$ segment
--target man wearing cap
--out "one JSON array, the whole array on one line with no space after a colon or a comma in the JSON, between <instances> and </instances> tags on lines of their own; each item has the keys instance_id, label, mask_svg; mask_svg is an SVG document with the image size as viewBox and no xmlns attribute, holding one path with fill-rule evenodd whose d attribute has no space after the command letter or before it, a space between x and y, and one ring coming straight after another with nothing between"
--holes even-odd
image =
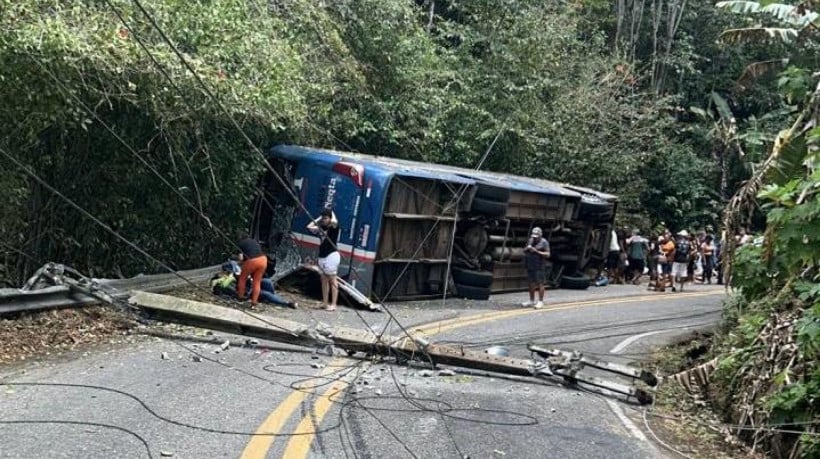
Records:
<instances>
[{"instance_id":1,"label":"man wearing cap","mask_svg":"<svg viewBox=\"0 0 820 459\"><path fill-rule=\"evenodd\" d=\"M542 230L538 227L534 227L524 251L524 260L527 272L529 287L529 301L524 303L524 307L534 306L537 310L543 307L545 276L545 260L550 257L550 247L548 241L542 237ZM535 294L537 289L539 298L535 303Z\"/></svg>"},{"instance_id":2,"label":"man wearing cap","mask_svg":"<svg viewBox=\"0 0 820 459\"><path fill-rule=\"evenodd\" d=\"M677 233L678 238L675 244L675 251L673 261L673 277L676 283L680 284L680 291L683 291L683 287L687 277L687 269L690 258L691 244L689 238L689 234L687 230L682 230ZM672 291L676 291L676 290L673 284Z\"/></svg>"}]
</instances>

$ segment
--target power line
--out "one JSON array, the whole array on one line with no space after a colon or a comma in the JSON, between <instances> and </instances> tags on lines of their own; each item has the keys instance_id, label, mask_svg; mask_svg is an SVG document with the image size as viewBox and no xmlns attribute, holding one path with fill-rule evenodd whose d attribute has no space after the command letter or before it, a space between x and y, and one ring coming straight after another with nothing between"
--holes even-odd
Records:
<instances>
[{"instance_id":1,"label":"power line","mask_svg":"<svg viewBox=\"0 0 820 459\"><path fill-rule=\"evenodd\" d=\"M10 154L0 147L0 153L12 162L22 171L48 190L62 199L72 207L101 227L121 241L158 265L171 272L175 275L189 284L196 287L194 283L160 260L154 257L132 242L121 235L116 231L72 200L54 188Z\"/></svg>"},{"instance_id":2,"label":"power line","mask_svg":"<svg viewBox=\"0 0 820 459\"><path fill-rule=\"evenodd\" d=\"M51 192L59 197L69 204L78 211L121 241L125 243L130 247L195 288L200 289L200 287L160 260L154 257L138 246L111 228L106 224L72 200L54 188L20 162L13 156L0 147L0 153L14 163L18 168L31 177ZM296 336L293 332L259 316L239 308L239 311L264 323L270 326Z\"/></svg>"},{"instance_id":3,"label":"power line","mask_svg":"<svg viewBox=\"0 0 820 459\"><path fill-rule=\"evenodd\" d=\"M235 242L230 238L215 224L211 220L202 210L196 206L180 192L178 188L173 185L153 166L140 154L107 124L96 112L89 107L74 93L68 90L52 71L45 66L39 59L29 54L33 61L50 76L60 91L72 98L88 113L93 117L135 157L169 188L186 204L198 214L205 222L234 247L238 247Z\"/></svg>"},{"instance_id":4,"label":"power line","mask_svg":"<svg viewBox=\"0 0 820 459\"><path fill-rule=\"evenodd\" d=\"M141 436L132 430L118 426L110 424L83 421L69 420L0 420L0 424L11 425L33 425L37 424L54 425L66 425L77 426L98 427L116 430L132 436L138 440L146 450L146 453L149 459L153 459L150 447L147 441Z\"/></svg>"},{"instance_id":5,"label":"power line","mask_svg":"<svg viewBox=\"0 0 820 459\"><path fill-rule=\"evenodd\" d=\"M165 43L169 46L180 61L192 75L206 94L221 110L251 148L261 159L272 175L287 192L300 209L304 211L309 218L313 219L312 214L295 194L289 185L268 162L263 153L253 142L217 97L212 92L159 25L154 18L143 6L138 0L132 0L132 2L148 20L154 28L160 35ZM408 337L412 338L409 332L399 322L384 302L379 299L385 311L397 324ZM399 278L410 267L408 262ZM398 278L389 291L393 290L398 283ZM333 246L337 249L335 242L331 240ZM432 233L432 228L428 235ZM123 23L128 27L127 23ZM151 52L144 48L147 52ZM489 149L485 156L489 153Z\"/></svg>"}]
</instances>

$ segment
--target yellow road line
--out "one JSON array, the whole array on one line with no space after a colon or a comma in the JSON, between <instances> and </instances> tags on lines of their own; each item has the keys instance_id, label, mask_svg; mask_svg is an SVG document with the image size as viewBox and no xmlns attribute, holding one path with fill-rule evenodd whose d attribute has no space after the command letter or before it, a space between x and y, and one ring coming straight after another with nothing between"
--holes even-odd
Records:
<instances>
[{"instance_id":1,"label":"yellow road line","mask_svg":"<svg viewBox=\"0 0 820 459\"><path fill-rule=\"evenodd\" d=\"M294 412L313 391L310 387L319 384L324 381L321 377L310 380L302 385L306 389L295 390L283 401L277 407L260 425L240 456L241 459L265 459L277 436L263 434L276 434L280 433L284 425ZM333 372L345 359L338 358L333 360L318 376L325 376Z\"/></svg>"},{"instance_id":2,"label":"yellow road line","mask_svg":"<svg viewBox=\"0 0 820 459\"><path fill-rule=\"evenodd\" d=\"M308 415L304 416L296 428L295 433L304 433L304 435L295 436L290 439L285 448L283 456L288 458L295 457L307 457L314 439L316 435L308 432L315 432L319 427L335 401L334 396L347 388L352 377L348 374L346 377L336 382L317 399L313 407L313 416Z\"/></svg>"},{"instance_id":3,"label":"yellow road line","mask_svg":"<svg viewBox=\"0 0 820 459\"><path fill-rule=\"evenodd\" d=\"M643 295L645 296L628 297L609 299L593 300L578 302L560 303L541 309L534 309L530 308L501 311L464 317L460 319L449 319L440 323L436 322L418 327L414 327L413 331L427 335L432 335L456 329L491 321L544 312L577 308L587 306L617 304L633 302L641 302L660 298L656 295ZM674 296L674 298L687 298L712 295L723 292L702 292L682 293Z\"/></svg>"},{"instance_id":4,"label":"yellow road line","mask_svg":"<svg viewBox=\"0 0 820 459\"><path fill-rule=\"evenodd\" d=\"M684 293L663 295L659 294L575 302L558 303L550 307L541 309L518 309L476 314L469 316L452 318L411 327L414 332L430 335L491 321L544 312L577 308L587 306L640 302L670 298L687 298L723 294L725 293L721 290L717 291ZM258 429L256 433L271 432L279 432L285 422L308 394L296 391L283 401ZM316 425L321 425L321 421L329 411L335 401L333 396L348 386L348 382L340 380L331 386L316 402L313 408L313 415L316 420ZM291 437L283 453L283 458L305 458L309 454L311 446L315 438L315 434L307 434ZM273 437L254 437L245 449L240 459L264 459L273 443ZM313 432L316 428L310 416L305 416L298 425L295 432ZM283 420L267 425L272 418L276 418L277 413L285 416ZM302 395L295 403L290 399L298 394ZM251 449L256 440L260 440L255 448ZM334 359L337 364L345 359ZM249 456L249 450L254 454Z\"/></svg>"}]
</instances>

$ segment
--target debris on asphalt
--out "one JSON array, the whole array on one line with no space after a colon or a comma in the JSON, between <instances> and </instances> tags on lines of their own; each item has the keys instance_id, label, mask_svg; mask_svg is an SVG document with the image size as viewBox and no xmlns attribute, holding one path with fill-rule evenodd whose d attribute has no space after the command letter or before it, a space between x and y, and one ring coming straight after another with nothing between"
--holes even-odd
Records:
<instances>
[{"instance_id":1,"label":"debris on asphalt","mask_svg":"<svg viewBox=\"0 0 820 459\"><path fill-rule=\"evenodd\" d=\"M379 389L378 388L375 392L375 394L380 396L381 394L382 396L382 391Z\"/></svg>"},{"instance_id":2,"label":"debris on asphalt","mask_svg":"<svg viewBox=\"0 0 820 459\"><path fill-rule=\"evenodd\" d=\"M325 367L325 365L320 363L314 363L310 366L315 369L320 369Z\"/></svg>"},{"instance_id":3,"label":"debris on asphalt","mask_svg":"<svg viewBox=\"0 0 820 459\"><path fill-rule=\"evenodd\" d=\"M161 359L164 360L169 360L170 358L168 353L166 352L162 352L161 355Z\"/></svg>"},{"instance_id":4,"label":"debris on asphalt","mask_svg":"<svg viewBox=\"0 0 820 459\"><path fill-rule=\"evenodd\" d=\"M244 342L249 346L256 346L260 344L259 340L255 339L248 339Z\"/></svg>"},{"instance_id":5,"label":"debris on asphalt","mask_svg":"<svg viewBox=\"0 0 820 459\"><path fill-rule=\"evenodd\" d=\"M161 458L162 457L173 457L174 455L174 453L169 451L160 451Z\"/></svg>"},{"instance_id":6,"label":"debris on asphalt","mask_svg":"<svg viewBox=\"0 0 820 459\"><path fill-rule=\"evenodd\" d=\"M506 456L506 453L504 451L496 449L496 450L493 451L494 454L500 457L502 457Z\"/></svg>"},{"instance_id":7,"label":"debris on asphalt","mask_svg":"<svg viewBox=\"0 0 820 459\"><path fill-rule=\"evenodd\" d=\"M201 357L197 355L193 355L192 357L192 361L197 363L202 362L202 358Z\"/></svg>"},{"instance_id":8,"label":"debris on asphalt","mask_svg":"<svg viewBox=\"0 0 820 459\"><path fill-rule=\"evenodd\" d=\"M438 376L455 376L456 374L456 372L452 370L448 369L444 369L446 370L441 370L438 372Z\"/></svg>"},{"instance_id":9,"label":"debris on asphalt","mask_svg":"<svg viewBox=\"0 0 820 459\"><path fill-rule=\"evenodd\" d=\"M417 374L422 377L432 377L434 374L432 370L422 370L417 373Z\"/></svg>"},{"instance_id":10,"label":"debris on asphalt","mask_svg":"<svg viewBox=\"0 0 820 459\"><path fill-rule=\"evenodd\" d=\"M230 346L230 342L229 340L225 340L220 346L220 350L224 351L228 349Z\"/></svg>"}]
</instances>

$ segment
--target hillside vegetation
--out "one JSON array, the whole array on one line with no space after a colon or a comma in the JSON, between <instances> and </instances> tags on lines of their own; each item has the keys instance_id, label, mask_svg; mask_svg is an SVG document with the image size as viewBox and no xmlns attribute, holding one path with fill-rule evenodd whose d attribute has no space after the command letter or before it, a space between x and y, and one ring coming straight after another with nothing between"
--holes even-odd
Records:
<instances>
[{"instance_id":1,"label":"hillside vegetation","mask_svg":"<svg viewBox=\"0 0 820 459\"><path fill-rule=\"evenodd\" d=\"M160 271L159 262L181 269L217 262L229 251L235 230L247 226L265 149L283 142L472 167L497 136L484 168L590 186L620 196L619 225L695 230L709 224L727 231L725 266L731 268L736 293L726 308L726 326L711 352L720 362L714 376L715 406L739 433L780 457L820 455L817 438L820 374L816 363L820 346L820 212L818 162L820 139L820 65L818 1L689 3L685 0L469 0L267 0L192 1L188 0L0 0L0 183L0 284L19 285L37 267L48 260L62 261L97 277ZM733 255L733 234L748 227L762 238ZM133 242L144 254L120 240L115 233Z\"/></svg>"}]
</instances>

